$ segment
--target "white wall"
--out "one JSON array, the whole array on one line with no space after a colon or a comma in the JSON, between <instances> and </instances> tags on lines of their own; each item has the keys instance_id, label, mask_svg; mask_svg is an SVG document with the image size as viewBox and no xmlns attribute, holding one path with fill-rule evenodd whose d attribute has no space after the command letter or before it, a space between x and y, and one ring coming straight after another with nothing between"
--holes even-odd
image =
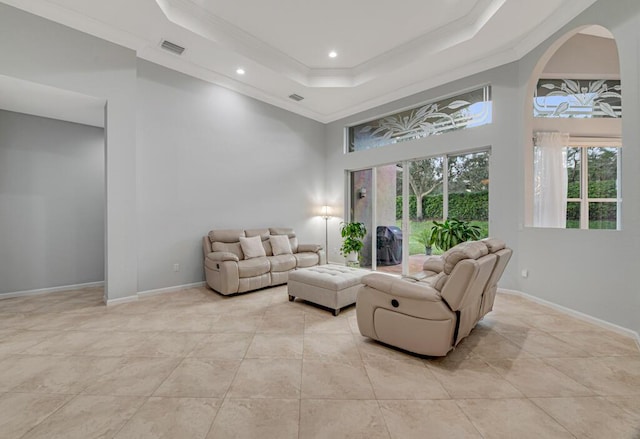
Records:
<instances>
[{"instance_id":1,"label":"white wall","mask_svg":"<svg viewBox=\"0 0 640 439\"><path fill-rule=\"evenodd\" d=\"M324 204L324 125L209 83L204 82L151 63L139 60L138 65L137 156L139 283L139 291L197 282L204 279L203 271L201 238L214 228L259 228L273 226L294 226L300 242L324 243L324 223L315 209ZM175 263L181 264L177 273L172 270Z\"/></svg>"},{"instance_id":2,"label":"white wall","mask_svg":"<svg viewBox=\"0 0 640 439\"><path fill-rule=\"evenodd\" d=\"M105 268L106 280L106 294L110 300L135 295L137 288L137 272L135 174L135 117L136 57L133 51L21 11L0 3L0 74L104 99L107 103L108 122L105 131L107 141L106 154L106 186L107 208L106 235L107 251Z\"/></svg>"},{"instance_id":3,"label":"white wall","mask_svg":"<svg viewBox=\"0 0 640 439\"><path fill-rule=\"evenodd\" d=\"M345 170L363 168L397 161L491 145L492 151L490 166L490 234L505 239L514 250L514 256L501 283L502 287L516 289L635 331L640 331L640 294L637 289L635 271L638 265L637 247L640 242L640 128L638 124L640 105L638 85L640 4L632 0L601 0L520 61L445 85L335 122L327 126L327 191L334 206L345 207ZM530 154L533 86L530 79L536 65L544 53L559 37L577 27L599 23L614 33L620 56L624 98L622 191L623 195L623 231L537 229L524 227L525 196L526 156ZM483 83L492 83L495 121L491 125L402 143L380 149L343 154L343 127L458 92ZM332 250L339 245L338 221L334 221L331 232ZM528 278L521 278L520 273L525 267L529 272ZM333 250L330 255L332 260L341 260Z\"/></svg>"},{"instance_id":4,"label":"white wall","mask_svg":"<svg viewBox=\"0 0 640 439\"><path fill-rule=\"evenodd\" d=\"M104 129L0 110L0 294L101 281L104 281Z\"/></svg>"}]
</instances>

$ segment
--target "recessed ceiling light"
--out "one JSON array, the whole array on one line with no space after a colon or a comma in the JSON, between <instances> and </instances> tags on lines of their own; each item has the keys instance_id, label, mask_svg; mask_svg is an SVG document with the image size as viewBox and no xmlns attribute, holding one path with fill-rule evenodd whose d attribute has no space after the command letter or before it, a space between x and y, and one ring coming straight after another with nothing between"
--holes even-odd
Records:
<instances>
[{"instance_id":1,"label":"recessed ceiling light","mask_svg":"<svg viewBox=\"0 0 640 439\"><path fill-rule=\"evenodd\" d=\"M328 55L330 58L334 58L337 57L337 52L335 51L330 51Z\"/></svg>"},{"instance_id":2,"label":"recessed ceiling light","mask_svg":"<svg viewBox=\"0 0 640 439\"><path fill-rule=\"evenodd\" d=\"M236 71L237 74L239 75L243 75L245 74L245 70L242 68L238 68Z\"/></svg>"}]
</instances>

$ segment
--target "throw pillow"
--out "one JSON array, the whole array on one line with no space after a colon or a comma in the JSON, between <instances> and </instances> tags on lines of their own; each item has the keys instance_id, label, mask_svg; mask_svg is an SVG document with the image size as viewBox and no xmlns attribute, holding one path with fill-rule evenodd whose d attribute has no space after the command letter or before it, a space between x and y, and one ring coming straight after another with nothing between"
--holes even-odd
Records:
<instances>
[{"instance_id":1,"label":"throw pillow","mask_svg":"<svg viewBox=\"0 0 640 439\"><path fill-rule=\"evenodd\" d=\"M266 255L260 236L248 237L240 237L240 243L245 259L248 259L267 256Z\"/></svg>"},{"instance_id":2,"label":"throw pillow","mask_svg":"<svg viewBox=\"0 0 640 439\"><path fill-rule=\"evenodd\" d=\"M292 254L292 250L290 244L289 239L287 235L276 235L269 238L274 256L285 254Z\"/></svg>"}]
</instances>

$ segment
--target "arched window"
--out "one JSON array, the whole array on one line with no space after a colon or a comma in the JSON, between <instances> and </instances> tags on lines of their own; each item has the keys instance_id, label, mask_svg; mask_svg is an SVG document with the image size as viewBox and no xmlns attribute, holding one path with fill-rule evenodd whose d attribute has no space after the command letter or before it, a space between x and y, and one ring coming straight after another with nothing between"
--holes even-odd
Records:
<instances>
[{"instance_id":1,"label":"arched window","mask_svg":"<svg viewBox=\"0 0 640 439\"><path fill-rule=\"evenodd\" d=\"M620 229L621 208L620 165L622 157L621 129L623 84L621 83L617 47L612 35L601 26L591 26L580 30L546 55L544 65L535 72L532 105L532 138L527 187L529 206L527 220L528 226L543 227L594 229Z\"/></svg>"}]
</instances>

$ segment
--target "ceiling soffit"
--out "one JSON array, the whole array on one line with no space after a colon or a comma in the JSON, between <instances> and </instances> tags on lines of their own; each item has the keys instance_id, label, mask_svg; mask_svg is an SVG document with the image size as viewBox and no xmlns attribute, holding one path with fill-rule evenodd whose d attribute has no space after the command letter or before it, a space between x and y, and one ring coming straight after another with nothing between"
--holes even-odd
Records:
<instances>
[{"instance_id":1,"label":"ceiling soffit","mask_svg":"<svg viewBox=\"0 0 640 439\"><path fill-rule=\"evenodd\" d=\"M377 55L354 67L333 69L310 67L237 26L216 15L206 8L190 0L155 0L169 21L204 38L247 57L305 87L357 87L407 64L421 60L469 40L476 35L504 4L507 0L477 0L467 13L451 21L443 22L414 39L404 42L385 52Z\"/></svg>"}]
</instances>

